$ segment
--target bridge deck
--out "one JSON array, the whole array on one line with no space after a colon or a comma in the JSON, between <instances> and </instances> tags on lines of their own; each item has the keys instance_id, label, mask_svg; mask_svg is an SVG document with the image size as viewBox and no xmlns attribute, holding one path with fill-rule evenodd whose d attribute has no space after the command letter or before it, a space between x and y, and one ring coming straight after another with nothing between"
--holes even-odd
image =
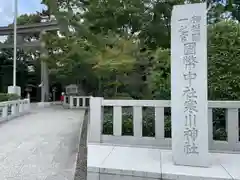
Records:
<instances>
[{"instance_id":1,"label":"bridge deck","mask_svg":"<svg viewBox=\"0 0 240 180\"><path fill-rule=\"evenodd\" d=\"M61 180L72 179L75 165L78 141L82 120L84 115L83 111L64 110L57 108L49 108L33 112L32 114L21 117L5 123L0 124L0 180L7 180Z\"/></svg>"}]
</instances>

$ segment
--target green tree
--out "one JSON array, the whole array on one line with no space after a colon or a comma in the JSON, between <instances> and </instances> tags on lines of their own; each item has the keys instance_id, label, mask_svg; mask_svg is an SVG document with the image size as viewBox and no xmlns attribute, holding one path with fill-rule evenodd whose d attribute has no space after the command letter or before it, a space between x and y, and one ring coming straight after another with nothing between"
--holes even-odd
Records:
<instances>
[{"instance_id":1,"label":"green tree","mask_svg":"<svg viewBox=\"0 0 240 180\"><path fill-rule=\"evenodd\" d=\"M72 83L80 84L85 83L86 91L88 91L88 86L94 89L89 82L96 84L96 80L93 70L92 72L92 67L93 63L91 59L95 53L92 45L85 40L81 38L74 36L66 36L59 38L56 32L48 33L44 38L46 43L46 47L48 50L49 55L46 60L49 66L50 70L50 74L55 75L55 80L61 82L65 85Z\"/></svg>"},{"instance_id":2,"label":"green tree","mask_svg":"<svg viewBox=\"0 0 240 180\"><path fill-rule=\"evenodd\" d=\"M88 76L94 79L89 87L98 89L104 95L108 94L114 96L117 92L125 93L135 98L162 98L166 99L170 98L170 58L169 54L170 42L170 31L171 11L173 6L177 4L182 4L184 0L176 0L163 3L159 0L155 1L140 0L132 1L120 1L114 0L110 1L99 1L95 0L85 1L64 0L60 1L46 0L42 1L48 6L50 12L56 16L62 26L63 33L68 41L62 40L56 40L64 42L56 45L66 50L58 55L55 55L59 61L62 57L62 67L55 66L55 69L62 69L63 72L71 74L81 81L80 73L73 70L76 64L89 67L84 73ZM233 13L236 2L229 1L225 6L219 1L213 0L208 2L208 11L209 31L209 96L212 100L221 98L222 90L219 92L216 90L223 86L228 87L226 83L221 84L217 75L224 74L216 69L218 67L216 58L219 52L218 48L223 48L223 45L215 39L220 28L212 28L219 26L218 22L223 20L226 12ZM136 39L139 43L138 49L130 59L124 57L125 53L121 51L121 55L116 56L119 50L118 46L111 46L112 35L125 39ZM225 32L227 38L230 42L232 34L234 28L227 31L223 29L222 35ZM76 31L65 31L70 24ZM203 2L203 0L191 0L189 3ZM53 42L49 46L56 46ZM237 43L232 49L237 48ZM232 94L232 98L237 97ZM56 60L53 64L57 65ZM238 35L236 30L236 39ZM212 96L214 91L215 97ZM131 62L131 66L127 65ZM121 42L119 40L116 44ZM74 51L68 49L75 49Z\"/></svg>"},{"instance_id":3,"label":"green tree","mask_svg":"<svg viewBox=\"0 0 240 180\"><path fill-rule=\"evenodd\" d=\"M239 61L240 55L240 27L238 23L233 21L223 21L216 24L210 25L208 27L208 98L212 100L236 100L240 99L240 87L239 83L240 79L240 65ZM148 80L150 89L152 89L154 98L161 99L170 99L170 55L169 50L158 49L156 52L153 65L150 72L150 76Z\"/></svg>"},{"instance_id":4,"label":"green tree","mask_svg":"<svg viewBox=\"0 0 240 180\"><path fill-rule=\"evenodd\" d=\"M152 66L148 80L149 86L152 92L152 98L155 99L161 99L166 100L170 99L170 50L168 49L163 49L159 48L154 55L153 62L153 66Z\"/></svg>"},{"instance_id":5,"label":"green tree","mask_svg":"<svg viewBox=\"0 0 240 180\"><path fill-rule=\"evenodd\" d=\"M99 79L102 83L102 80L108 81L106 89L110 86L112 86L114 90L112 96L116 97L119 92L119 88L124 86L123 77L127 76L133 69L136 59L135 55L138 49L138 44L132 39L128 39L117 37L114 38L110 38L112 42L110 42L106 45L104 49L102 49L98 52L94 58L96 63L93 67L93 69L97 70L100 79ZM110 75L110 80L109 78Z\"/></svg>"},{"instance_id":6,"label":"green tree","mask_svg":"<svg viewBox=\"0 0 240 180\"><path fill-rule=\"evenodd\" d=\"M231 21L223 21L216 24L209 26L208 31L208 73L209 95L209 99L217 100L236 100L240 99L240 65L239 61L240 55L240 27L238 23Z\"/></svg>"}]
</instances>

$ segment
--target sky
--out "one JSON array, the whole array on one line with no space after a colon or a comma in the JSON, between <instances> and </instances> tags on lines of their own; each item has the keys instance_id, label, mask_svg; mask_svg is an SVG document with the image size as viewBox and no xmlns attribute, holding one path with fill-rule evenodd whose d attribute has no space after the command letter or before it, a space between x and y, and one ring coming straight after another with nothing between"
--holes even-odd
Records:
<instances>
[{"instance_id":1,"label":"sky","mask_svg":"<svg viewBox=\"0 0 240 180\"><path fill-rule=\"evenodd\" d=\"M14 0L0 0L0 26L4 26L8 25L8 24L13 22L14 10ZM44 7L45 6L41 5L41 0L18 0L18 15L28 13L33 13L37 11L41 11Z\"/></svg>"}]
</instances>

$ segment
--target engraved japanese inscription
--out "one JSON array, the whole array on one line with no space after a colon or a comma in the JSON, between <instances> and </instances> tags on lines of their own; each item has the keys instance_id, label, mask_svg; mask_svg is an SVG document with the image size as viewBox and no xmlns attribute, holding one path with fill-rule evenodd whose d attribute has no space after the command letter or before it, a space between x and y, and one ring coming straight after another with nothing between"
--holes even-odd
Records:
<instances>
[{"instance_id":1,"label":"engraved japanese inscription","mask_svg":"<svg viewBox=\"0 0 240 180\"><path fill-rule=\"evenodd\" d=\"M184 71L183 73L183 77L186 82L185 88L183 89L184 103L183 101L184 107L185 120L184 135L184 150L185 154L194 154L198 155L198 146L196 142L198 135L197 120L196 121L198 111L197 107L198 101L198 94L194 87L193 88L192 83L197 77L197 73L194 71L199 62L196 59L197 53L196 49L197 43L201 37L200 31L201 21L201 16L193 16L184 20L180 19L180 22L183 24L179 30L179 36L180 40L183 44L184 49L182 60L183 67ZM184 36L183 40L183 32L182 27L185 27ZM186 28L190 26L190 29Z\"/></svg>"}]
</instances>

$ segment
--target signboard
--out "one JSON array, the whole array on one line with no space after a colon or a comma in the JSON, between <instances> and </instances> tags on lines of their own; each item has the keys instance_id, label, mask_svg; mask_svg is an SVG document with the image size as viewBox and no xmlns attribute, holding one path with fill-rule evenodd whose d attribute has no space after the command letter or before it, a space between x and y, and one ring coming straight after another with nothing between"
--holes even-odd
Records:
<instances>
[{"instance_id":1,"label":"signboard","mask_svg":"<svg viewBox=\"0 0 240 180\"><path fill-rule=\"evenodd\" d=\"M66 94L77 94L78 92L78 86L76 84L73 84L66 86L65 90L66 88Z\"/></svg>"}]
</instances>

